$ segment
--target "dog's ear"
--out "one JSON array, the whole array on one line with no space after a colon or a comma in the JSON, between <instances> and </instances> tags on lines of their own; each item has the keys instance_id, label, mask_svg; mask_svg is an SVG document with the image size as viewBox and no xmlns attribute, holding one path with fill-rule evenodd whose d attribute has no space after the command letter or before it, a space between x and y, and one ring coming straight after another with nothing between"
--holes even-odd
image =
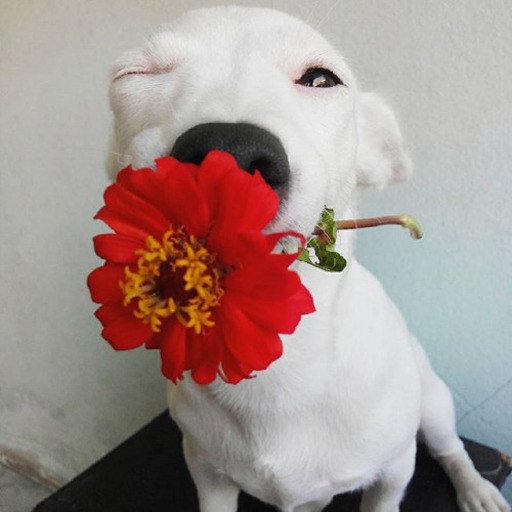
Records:
<instances>
[{"instance_id":1,"label":"dog's ear","mask_svg":"<svg viewBox=\"0 0 512 512\"><path fill-rule=\"evenodd\" d=\"M358 145L357 159L356 163L358 184L362 187L374 187L380 190L390 184L406 180L412 173L412 162L404 150L402 136L395 116L392 111L379 96L373 93L360 93L357 115Z\"/></svg>"}]
</instances>

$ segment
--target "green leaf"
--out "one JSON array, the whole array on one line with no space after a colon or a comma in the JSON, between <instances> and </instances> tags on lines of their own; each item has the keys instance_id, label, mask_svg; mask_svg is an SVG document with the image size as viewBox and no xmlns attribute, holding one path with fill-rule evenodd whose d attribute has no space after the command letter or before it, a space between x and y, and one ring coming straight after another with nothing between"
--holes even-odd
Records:
<instances>
[{"instance_id":1,"label":"green leaf","mask_svg":"<svg viewBox=\"0 0 512 512\"><path fill-rule=\"evenodd\" d=\"M300 261L301 261L314 265L314 264L310 257L308 248L305 248L299 255L297 259Z\"/></svg>"},{"instance_id":2,"label":"green leaf","mask_svg":"<svg viewBox=\"0 0 512 512\"><path fill-rule=\"evenodd\" d=\"M345 268L346 264L345 258L335 251L335 246L337 234L337 228L334 216L334 211L326 207L322 213L318 226L321 234L315 235L308 240L307 245L303 252L299 255L298 259L314 266L320 269L331 272L340 272ZM316 262L311 257L311 250L315 254Z\"/></svg>"}]
</instances>

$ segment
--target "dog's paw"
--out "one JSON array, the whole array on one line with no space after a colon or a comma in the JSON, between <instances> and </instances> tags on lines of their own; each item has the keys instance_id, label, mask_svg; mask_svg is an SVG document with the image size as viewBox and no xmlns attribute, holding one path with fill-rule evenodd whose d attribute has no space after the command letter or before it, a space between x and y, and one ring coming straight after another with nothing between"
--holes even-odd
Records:
<instances>
[{"instance_id":1,"label":"dog's paw","mask_svg":"<svg viewBox=\"0 0 512 512\"><path fill-rule=\"evenodd\" d=\"M510 512L511 508L499 491L493 484L482 478L478 481L474 482L470 485L466 485L462 488L457 489L457 499L461 512Z\"/></svg>"}]
</instances>

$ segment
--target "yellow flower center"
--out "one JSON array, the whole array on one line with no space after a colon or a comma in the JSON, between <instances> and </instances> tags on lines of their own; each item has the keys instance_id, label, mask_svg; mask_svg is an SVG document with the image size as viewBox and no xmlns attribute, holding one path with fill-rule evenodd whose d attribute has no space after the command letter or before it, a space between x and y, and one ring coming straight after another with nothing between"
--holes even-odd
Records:
<instances>
[{"instance_id":1,"label":"yellow flower center","mask_svg":"<svg viewBox=\"0 0 512 512\"><path fill-rule=\"evenodd\" d=\"M211 318L211 309L217 307L224 292L220 285L221 272L216 262L216 256L210 253L204 245L193 236L186 235L182 229L177 230L171 229L165 233L161 242L150 236L146 240L146 248L137 250L138 259L136 271L131 271L129 267L125 267L125 280L119 283L125 296L123 302L126 307L132 300L138 300L133 314L145 323L149 324L154 332L159 332L163 319L175 315L178 321L187 328L193 328L198 335L203 329L215 325Z\"/></svg>"}]
</instances>

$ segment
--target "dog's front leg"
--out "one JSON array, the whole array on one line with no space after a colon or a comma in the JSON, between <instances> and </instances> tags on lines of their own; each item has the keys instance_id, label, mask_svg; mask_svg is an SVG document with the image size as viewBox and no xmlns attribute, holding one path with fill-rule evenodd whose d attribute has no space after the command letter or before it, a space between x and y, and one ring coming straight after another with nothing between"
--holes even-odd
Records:
<instances>
[{"instance_id":1,"label":"dog's front leg","mask_svg":"<svg viewBox=\"0 0 512 512\"><path fill-rule=\"evenodd\" d=\"M363 492L363 497L361 505L361 512L399 512L399 506L408 483L412 476L414 471L416 448L416 439L414 443L399 457L390 462L381 472L377 481Z\"/></svg>"},{"instance_id":2,"label":"dog's front leg","mask_svg":"<svg viewBox=\"0 0 512 512\"><path fill-rule=\"evenodd\" d=\"M208 463L184 436L183 443L183 449L186 462L197 490L200 512L236 512L237 508L238 495L240 490L227 476L220 474Z\"/></svg>"}]
</instances>

